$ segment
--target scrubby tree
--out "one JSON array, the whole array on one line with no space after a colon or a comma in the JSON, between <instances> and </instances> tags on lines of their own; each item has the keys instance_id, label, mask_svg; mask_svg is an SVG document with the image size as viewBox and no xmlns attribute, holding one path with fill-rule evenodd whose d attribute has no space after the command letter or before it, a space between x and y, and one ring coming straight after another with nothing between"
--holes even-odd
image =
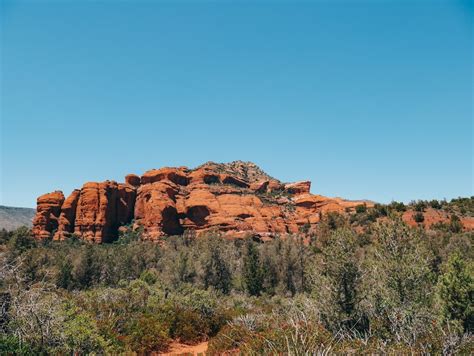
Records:
<instances>
[{"instance_id":1,"label":"scrubby tree","mask_svg":"<svg viewBox=\"0 0 474 356\"><path fill-rule=\"evenodd\" d=\"M406 211L406 207L404 203L402 202L400 202L394 201L390 203L388 207L389 209L397 212L402 212Z\"/></svg>"},{"instance_id":2,"label":"scrubby tree","mask_svg":"<svg viewBox=\"0 0 474 356\"><path fill-rule=\"evenodd\" d=\"M10 254L12 258L13 258L36 246L37 244L32 235L30 230L26 227L21 227L16 230L12 232L8 242Z\"/></svg>"},{"instance_id":3,"label":"scrubby tree","mask_svg":"<svg viewBox=\"0 0 474 356\"><path fill-rule=\"evenodd\" d=\"M361 276L360 264L359 262L357 236L351 230L345 229L339 229L332 234L327 243L326 247L318 258L307 272L310 281L312 293L323 315L327 326L333 330L337 330L341 328L351 329L355 327L359 329L364 329L364 321L358 314L357 306L360 298L358 295L358 286Z\"/></svg>"},{"instance_id":4,"label":"scrubby tree","mask_svg":"<svg viewBox=\"0 0 474 356\"><path fill-rule=\"evenodd\" d=\"M437 286L437 296L440 307L440 312L441 320L446 323L450 323L466 331L470 332L474 332L474 267L473 263L465 260L461 257L459 253L454 253L449 258L444 268L444 272L440 277Z\"/></svg>"},{"instance_id":5,"label":"scrubby tree","mask_svg":"<svg viewBox=\"0 0 474 356\"><path fill-rule=\"evenodd\" d=\"M274 257L267 253L261 257L262 261L263 286L263 290L267 293L271 295L275 294L279 281L278 269L277 262Z\"/></svg>"},{"instance_id":6,"label":"scrubby tree","mask_svg":"<svg viewBox=\"0 0 474 356\"><path fill-rule=\"evenodd\" d=\"M449 230L454 233L458 233L462 231L463 229L463 225L459 217L455 214L454 213L451 217L449 225Z\"/></svg>"},{"instance_id":7,"label":"scrubby tree","mask_svg":"<svg viewBox=\"0 0 474 356\"><path fill-rule=\"evenodd\" d=\"M433 257L424 242L424 238L420 230L413 230L398 220L387 224L380 224L374 228L374 242L367 252L363 270L364 278L360 290L364 297L361 303L362 310L370 321L370 329L379 337L409 344L413 343L423 332L426 328L426 323L431 322L433 318L431 307L431 302L433 291L433 277L431 269Z\"/></svg>"},{"instance_id":8,"label":"scrubby tree","mask_svg":"<svg viewBox=\"0 0 474 356\"><path fill-rule=\"evenodd\" d=\"M421 211L417 211L414 215L413 213L413 218L416 223L422 223L424 220L424 216L422 212Z\"/></svg>"},{"instance_id":9,"label":"scrubby tree","mask_svg":"<svg viewBox=\"0 0 474 356\"><path fill-rule=\"evenodd\" d=\"M377 217L383 216L387 216L388 214L388 210L386 206L382 204L376 203L373 208L373 209L375 213L374 215Z\"/></svg>"},{"instance_id":10,"label":"scrubby tree","mask_svg":"<svg viewBox=\"0 0 474 356\"><path fill-rule=\"evenodd\" d=\"M355 208L356 213L359 214L365 213L367 210L367 206L364 204L360 204L362 205L357 205Z\"/></svg>"},{"instance_id":11,"label":"scrubby tree","mask_svg":"<svg viewBox=\"0 0 474 356\"><path fill-rule=\"evenodd\" d=\"M59 288L69 289L73 287L74 283L72 272L73 270L73 266L71 262L68 258L65 258L62 262L59 269L57 277L56 284Z\"/></svg>"},{"instance_id":12,"label":"scrubby tree","mask_svg":"<svg viewBox=\"0 0 474 356\"><path fill-rule=\"evenodd\" d=\"M246 244L246 249L243 261L243 279L245 287L248 293L255 296L261 294L263 287L264 276L260 261L260 255L255 243L249 239Z\"/></svg>"},{"instance_id":13,"label":"scrubby tree","mask_svg":"<svg viewBox=\"0 0 474 356\"><path fill-rule=\"evenodd\" d=\"M131 350L144 355L159 351L166 351L170 340L165 326L159 316L147 314L143 314L138 318L130 319L126 325L126 334L125 339Z\"/></svg>"},{"instance_id":14,"label":"scrubby tree","mask_svg":"<svg viewBox=\"0 0 474 356\"><path fill-rule=\"evenodd\" d=\"M434 199L429 202L429 206L434 209L437 209L438 210L442 208L442 207L441 203L438 200Z\"/></svg>"},{"instance_id":15,"label":"scrubby tree","mask_svg":"<svg viewBox=\"0 0 474 356\"><path fill-rule=\"evenodd\" d=\"M203 280L205 289L212 287L216 289L227 295L230 291L232 282L232 275L228 263L223 257L219 242L211 239L209 245L209 251L204 261L204 268Z\"/></svg>"},{"instance_id":16,"label":"scrubby tree","mask_svg":"<svg viewBox=\"0 0 474 356\"><path fill-rule=\"evenodd\" d=\"M94 247L91 245L86 245L81 254L77 264L74 270L74 278L79 288L87 288L91 286L94 280L100 266L97 262L98 262L94 255Z\"/></svg>"},{"instance_id":17,"label":"scrubby tree","mask_svg":"<svg viewBox=\"0 0 474 356\"><path fill-rule=\"evenodd\" d=\"M187 252L181 252L178 259L177 264L177 279L179 282L188 283L192 282L195 276L195 274L194 269L190 260L189 253Z\"/></svg>"},{"instance_id":18,"label":"scrubby tree","mask_svg":"<svg viewBox=\"0 0 474 356\"><path fill-rule=\"evenodd\" d=\"M412 203L413 207L416 212L420 212L423 213L427 206L427 202L426 202L422 200L418 200L418 201Z\"/></svg>"}]
</instances>

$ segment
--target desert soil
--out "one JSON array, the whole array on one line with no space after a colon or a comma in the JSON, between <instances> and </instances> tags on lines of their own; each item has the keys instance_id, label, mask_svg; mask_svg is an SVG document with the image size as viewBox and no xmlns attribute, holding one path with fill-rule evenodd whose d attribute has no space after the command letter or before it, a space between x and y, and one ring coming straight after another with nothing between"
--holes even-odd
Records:
<instances>
[{"instance_id":1,"label":"desert soil","mask_svg":"<svg viewBox=\"0 0 474 356\"><path fill-rule=\"evenodd\" d=\"M204 342L194 345L190 345L182 344L177 342L173 342L170 347L169 351L170 352L158 354L160 355L164 355L168 356L175 355L200 355L204 356L207 350L208 346L208 342Z\"/></svg>"}]
</instances>

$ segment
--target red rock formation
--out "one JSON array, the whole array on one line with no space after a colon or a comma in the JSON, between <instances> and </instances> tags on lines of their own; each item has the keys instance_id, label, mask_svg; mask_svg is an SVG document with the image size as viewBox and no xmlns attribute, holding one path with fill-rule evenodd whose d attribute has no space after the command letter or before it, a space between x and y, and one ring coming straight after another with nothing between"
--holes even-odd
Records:
<instances>
[{"instance_id":1,"label":"red rock formation","mask_svg":"<svg viewBox=\"0 0 474 356\"><path fill-rule=\"evenodd\" d=\"M33 233L36 238L49 238L54 231L53 240L64 240L73 233L87 240L99 243L111 241L117 237L118 227L130 223L134 216L134 208L136 197L136 187L128 184L118 184L112 181L108 181L101 183L87 183L79 190L74 190L69 197L65 200L62 192L58 191L38 197L37 212L33 222Z\"/></svg>"},{"instance_id":2,"label":"red rock formation","mask_svg":"<svg viewBox=\"0 0 474 356\"><path fill-rule=\"evenodd\" d=\"M125 177L125 183L135 187L137 187L139 186L141 182L140 177L134 174L130 174Z\"/></svg>"},{"instance_id":3,"label":"red rock formation","mask_svg":"<svg viewBox=\"0 0 474 356\"><path fill-rule=\"evenodd\" d=\"M409 210L403 213L402 218L405 223L410 226L414 227L422 225L426 228L430 228L437 224L450 224L451 220L451 216L448 212L431 208L427 208L422 212L423 218L423 222L419 223L416 222L414 217L417 212L412 210ZM460 217L460 221L465 231L474 230L474 217L464 216L465 217Z\"/></svg>"},{"instance_id":4,"label":"red rock formation","mask_svg":"<svg viewBox=\"0 0 474 356\"><path fill-rule=\"evenodd\" d=\"M33 227L32 231L34 236L38 238L48 238L54 230L58 229L58 222L61 211L61 207L64 201L64 194L60 191L54 191L54 192L42 195L37 200L37 211L33 221Z\"/></svg>"},{"instance_id":5,"label":"red rock formation","mask_svg":"<svg viewBox=\"0 0 474 356\"><path fill-rule=\"evenodd\" d=\"M260 181L253 183L250 184L250 189L255 192L258 193L263 193L267 191L269 184L269 180L262 180L264 181Z\"/></svg>"},{"instance_id":6,"label":"red rock formation","mask_svg":"<svg viewBox=\"0 0 474 356\"><path fill-rule=\"evenodd\" d=\"M178 185L166 179L159 181L154 181L141 185L138 190L135 208L135 214L136 226L140 225L144 227L146 234L146 238L155 239L163 235L177 235L182 233L183 229L179 222L179 218L176 206L176 196L179 191Z\"/></svg>"},{"instance_id":7,"label":"red rock formation","mask_svg":"<svg viewBox=\"0 0 474 356\"><path fill-rule=\"evenodd\" d=\"M120 226L127 224L134 218L134 208L136 200L136 187L132 185L128 184L122 184L118 184L117 209L117 213L116 217L117 223Z\"/></svg>"},{"instance_id":8,"label":"red rock formation","mask_svg":"<svg viewBox=\"0 0 474 356\"><path fill-rule=\"evenodd\" d=\"M311 182L307 181L302 181L300 182L285 184L285 189L288 193L293 194L305 194L310 192Z\"/></svg>"},{"instance_id":9,"label":"red rock formation","mask_svg":"<svg viewBox=\"0 0 474 356\"><path fill-rule=\"evenodd\" d=\"M460 219L463 226L464 230L469 231L470 231L474 230L474 217L468 216L467 217L463 217Z\"/></svg>"},{"instance_id":10,"label":"red rock formation","mask_svg":"<svg viewBox=\"0 0 474 356\"><path fill-rule=\"evenodd\" d=\"M188 169L184 167L175 168L166 167L159 169L155 169L145 172L141 178L141 184L145 184L157 182L164 180L168 180L176 184L181 185L187 185L189 181L187 174L188 173Z\"/></svg>"},{"instance_id":11,"label":"red rock formation","mask_svg":"<svg viewBox=\"0 0 474 356\"><path fill-rule=\"evenodd\" d=\"M80 190L76 189L71 194L64 202L61 207L61 213L59 219L59 226L57 231L54 236L54 240L63 240L69 236L74 230L74 226L76 214L77 204L80 194Z\"/></svg>"},{"instance_id":12,"label":"red rock formation","mask_svg":"<svg viewBox=\"0 0 474 356\"><path fill-rule=\"evenodd\" d=\"M114 181L107 181L100 183L93 182L84 184L80 192L79 199L77 203L76 216L74 226L74 233L85 239L98 243L111 241L117 237L117 233L118 227L129 222L133 216L136 190L133 186L126 184L118 184Z\"/></svg>"},{"instance_id":13,"label":"red rock formation","mask_svg":"<svg viewBox=\"0 0 474 356\"><path fill-rule=\"evenodd\" d=\"M237 161L227 164L207 163L193 170L183 167L154 169L146 172L140 177L130 174L125 177L125 185L113 181L85 183L81 190L75 190L65 202L61 192L55 192L38 198L38 209L34 227L34 235L38 238L44 238L57 229L54 238L60 240L65 239L73 233L84 239L98 243L111 241L117 237L119 227L134 221L134 228L142 227L146 239L156 240L165 235L181 235L187 228L202 232L215 229L233 236L249 233L266 237L278 234L296 233L304 224L318 224L320 217L320 213L333 211L342 212L352 209L364 202L351 202L336 198L329 198L310 194L310 182L303 182L284 184L263 172L254 164Z\"/></svg>"}]
</instances>

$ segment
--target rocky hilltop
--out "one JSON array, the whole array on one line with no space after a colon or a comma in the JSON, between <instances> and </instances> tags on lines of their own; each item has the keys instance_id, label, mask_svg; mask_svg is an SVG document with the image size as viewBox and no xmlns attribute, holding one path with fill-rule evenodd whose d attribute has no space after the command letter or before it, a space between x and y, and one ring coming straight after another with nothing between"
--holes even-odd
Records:
<instances>
[{"instance_id":1,"label":"rocky hilltop","mask_svg":"<svg viewBox=\"0 0 474 356\"><path fill-rule=\"evenodd\" d=\"M75 189L67 199L60 190L40 196L37 200L37 210L33 223L33 235L39 239L48 238L52 235L54 240L62 240L73 234L97 243L112 241L117 238L120 227L132 223L134 228L142 228L144 238L154 240L167 235L178 235L190 229L199 233L213 229L234 236L252 234L264 237L298 232L302 226L310 226L318 223L324 213L352 211L358 205L371 203L363 201L349 201L338 198L330 198L310 193L311 182L283 183L265 173L256 165L250 162L235 161L223 164L208 162L194 169L183 167L166 167L145 172L142 176L132 174L126 175L124 184L113 181L85 183L81 189Z\"/></svg>"}]
</instances>

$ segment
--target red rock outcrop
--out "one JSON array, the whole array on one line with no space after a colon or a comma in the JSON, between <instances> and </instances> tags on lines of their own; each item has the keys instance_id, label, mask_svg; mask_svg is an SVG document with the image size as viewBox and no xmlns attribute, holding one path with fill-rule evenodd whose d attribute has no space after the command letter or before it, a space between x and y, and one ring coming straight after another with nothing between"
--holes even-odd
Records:
<instances>
[{"instance_id":1,"label":"red rock outcrop","mask_svg":"<svg viewBox=\"0 0 474 356\"><path fill-rule=\"evenodd\" d=\"M125 176L125 184L112 181L86 183L80 190L76 190L65 200L61 192L55 192L38 198L38 209L34 225L34 235L38 238L48 237L55 229L54 239L63 240L73 233L84 239L98 243L112 241L117 237L119 228L134 221L134 228L142 228L144 239L156 240L165 235L178 235L189 229L195 230L199 233L210 230L218 230L229 235L252 234L267 237L282 234L297 233L303 225L319 223L321 213L349 211L364 202L345 201L339 198L328 198L310 193L310 185L309 181L285 184L269 176L252 163L236 161L228 164L218 164L209 162L193 170L183 167L168 167L147 171L141 177L132 174Z\"/></svg>"},{"instance_id":2,"label":"red rock outcrop","mask_svg":"<svg viewBox=\"0 0 474 356\"><path fill-rule=\"evenodd\" d=\"M64 200L64 194L60 191L54 191L54 192L42 195L37 200L37 211L33 221L33 227L32 231L35 237L40 239L49 237L54 230L58 229L59 223L59 218Z\"/></svg>"},{"instance_id":3,"label":"red rock outcrop","mask_svg":"<svg viewBox=\"0 0 474 356\"><path fill-rule=\"evenodd\" d=\"M285 184L285 189L288 193L293 194L305 194L310 193L311 182L307 181L302 181L300 182Z\"/></svg>"},{"instance_id":4,"label":"red rock outcrop","mask_svg":"<svg viewBox=\"0 0 474 356\"><path fill-rule=\"evenodd\" d=\"M182 233L183 229L179 222L179 218L176 206L176 196L179 191L178 185L168 180L163 180L141 185L138 189L135 210L136 227L140 225L144 227L147 238L154 239L162 235L177 235Z\"/></svg>"},{"instance_id":5,"label":"red rock outcrop","mask_svg":"<svg viewBox=\"0 0 474 356\"><path fill-rule=\"evenodd\" d=\"M117 237L118 227L130 223L134 216L134 209L136 198L136 188L132 185L108 181L101 183L87 183L80 189L75 189L65 201L62 192L58 191L38 197L37 212L33 222L33 233L36 238L49 238L54 231L53 240L64 240L74 233L84 239L98 243L112 241Z\"/></svg>"},{"instance_id":6,"label":"red rock outcrop","mask_svg":"<svg viewBox=\"0 0 474 356\"><path fill-rule=\"evenodd\" d=\"M423 216L423 221L418 224L415 220L415 214L418 212L411 210L409 210L403 213L402 220L408 225L413 227L422 226L426 228L430 228L437 224L449 224L451 220L451 216L448 212L431 208L427 208L421 213ZM467 231L474 230L474 217L464 216L460 218L460 222L464 230Z\"/></svg>"},{"instance_id":7,"label":"red rock outcrop","mask_svg":"<svg viewBox=\"0 0 474 356\"><path fill-rule=\"evenodd\" d=\"M137 187L139 186L141 182L140 177L134 174L128 174L125 178L125 183L135 187Z\"/></svg>"},{"instance_id":8,"label":"red rock outcrop","mask_svg":"<svg viewBox=\"0 0 474 356\"><path fill-rule=\"evenodd\" d=\"M119 184L114 181L107 181L100 183L93 182L84 184L81 190L77 204L76 215L74 225L74 233L87 240L98 243L111 241L117 237L117 233L118 227L127 223L132 219L133 215L136 191L136 188L127 184Z\"/></svg>"},{"instance_id":9,"label":"red rock outcrop","mask_svg":"<svg viewBox=\"0 0 474 356\"><path fill-rule=\"evenodd\" d=\"M57 232L54 236L54 240L63 240L69 236L74 230L74 226L76 214L77 204L81 192L79 189L75 189L71 194L64 202L61 207L61 213L59 217L59 224Z\"/></svg>"}]
</instances>

